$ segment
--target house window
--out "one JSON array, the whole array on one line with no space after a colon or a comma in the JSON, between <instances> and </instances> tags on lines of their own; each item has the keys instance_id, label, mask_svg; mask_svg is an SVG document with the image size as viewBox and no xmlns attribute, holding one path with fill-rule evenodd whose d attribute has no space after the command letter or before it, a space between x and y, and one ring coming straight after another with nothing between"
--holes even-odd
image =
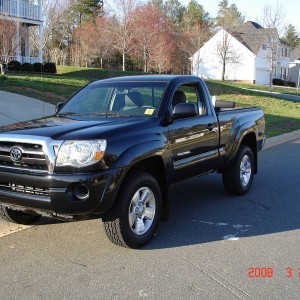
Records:
<instances>
[{"instance_id":1,"label":"house window","mask_svg":"<svg viewBox=\"0 0 300 300\"><path fill-rule=\"evenodd\" d=\"M262 50L266 50L266 44L264 42L262 45Z\"/></svg>"}]
</instances>

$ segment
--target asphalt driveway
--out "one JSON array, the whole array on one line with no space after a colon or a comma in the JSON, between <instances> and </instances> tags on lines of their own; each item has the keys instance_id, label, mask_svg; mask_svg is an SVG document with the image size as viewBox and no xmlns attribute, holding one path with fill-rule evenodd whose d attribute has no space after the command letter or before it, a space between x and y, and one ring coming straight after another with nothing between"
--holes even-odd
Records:
<instances>
[{"instance_id":1,"label":"asphalt driveway","mask_svg":"<svg viewBox=\"0 0 300 300\"><path fill-rule=\"evenodd\" d=\"M299 277L300 225L299 179L300 159L299 153L300 139L297 139L262 151L259 157L259 173L255 178L253 187L247 195L240 197L229 196L224 191L220 175L214 174L196 179L175 189L172 193L172 212L170 221L161 223L156 236L147 246L138 250L125 249L110 244L101 228L99 219L72 223L49 222L0 238L0 287L1 299L173 299L298 299L300 291Z\"/></svg>"}]
</instances>

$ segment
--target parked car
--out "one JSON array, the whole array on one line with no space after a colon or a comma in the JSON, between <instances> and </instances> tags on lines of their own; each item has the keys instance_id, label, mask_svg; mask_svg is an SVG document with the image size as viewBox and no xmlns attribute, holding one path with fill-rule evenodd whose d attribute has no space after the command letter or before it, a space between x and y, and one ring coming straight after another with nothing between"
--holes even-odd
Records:
<instances>
[{"instance_id":1,"label":"parked car","mask_svg":"<svg viewBox=\"0 0 300 300\"><path fill-rule=\"evenodd\" d=\"M146 76L116 77L87 84L66 102L58 105L55 115L2 127L0 133L0 215L6 220L17 223L30 224L44 214L59 218L78 220L88 218L102 218L106 234L113 243L126 247L137 248L147 243L153 236L161 219L168 217L169 203L169 190L174 186L200 175L216 171L222 174L225 191L235 195L245 195L249 190L253 181L253 177L257 172L257 154L263 147L265 138L264 131L265 125L264 114L260 108L237 109L213 107L208 89L203 80L194 76Z\"/></svg>"}]
</instances>

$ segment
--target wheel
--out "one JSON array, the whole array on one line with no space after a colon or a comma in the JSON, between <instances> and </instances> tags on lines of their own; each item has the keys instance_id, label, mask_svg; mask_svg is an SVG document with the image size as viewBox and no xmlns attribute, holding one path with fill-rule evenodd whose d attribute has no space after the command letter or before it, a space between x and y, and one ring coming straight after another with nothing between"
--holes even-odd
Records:
<instances>
[{"instance_id":1,"label":"wheel","mask_svg":"<svg viewBox=\"0 0 300 300\"><path fill-rule=\"evenodd\" d=\"M126 178L121 187L115 204L111 210L102 219L106 233L111 242L120 246L135 248L139 248L151 240L157 229L161 217L162 207L162 198L160 186L155 178L151 174L144 172L136 172L131 174Z\"/></svg>"},{"instance_id":2,"label":"wheel","mask_svg":"<svg viewBox=\"0 0 300 300\"><path fill-rule=\"evenodd\" d=\"M6 221L19 224L27 225L31 224L36 221L42 216L38 214L33 214L27 213L9 208L0 205L0 217Z\"/></svg>"},{"instance_id":3,"label":"wheel","mask_svg":"<svg viewBox=\"0 0 300 300\"><path fill-rule=\"evenodd\" d=\"M227 192L234 195L242 195L246 194L249 190L251 186L253 181L254 167L254 158L252 150L248 146L242 145L239 150L235 159L234 158L227 169L223 171L222 175L224 187Z\"/></svg>"}]
</instances>

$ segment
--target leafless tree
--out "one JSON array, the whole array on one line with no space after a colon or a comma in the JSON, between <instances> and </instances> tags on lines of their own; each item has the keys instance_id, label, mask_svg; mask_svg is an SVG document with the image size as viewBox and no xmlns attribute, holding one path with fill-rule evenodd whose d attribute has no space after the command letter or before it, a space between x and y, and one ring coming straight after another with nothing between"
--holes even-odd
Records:
<instances>
[{"instance_id":1,"label":"leafless tree","mask_svg":"<svg viewBox=\"0 0 300 300\"><path fill-rule=\"evenodd\" d=\"M223 82L225 79L226 69L227 65L232 64L230 65L235 65L239 64L241 60L241 56L239 53L232 44L231 40L232 36L226 31L222 29L223 36L222 41L217 42L217 55L219 56L220 62L222 65L222 76L221 78Z\"/></svg>"},{"instance_id":2,"label":"leafless tree","mask_svg":"<svg viewBox=\"0 0 300 300\"><path fill-rule=\"evenodd\" d=\"M204 21L200 23L195 23L191 26L187 27L183 27L182 34L181 32L179 43L180 48L186 53L188 54L188 57L193 57L194 62L193 60L192 65L196 66L197 72L197 76L199 76L199 69L201 62L202 64L202 59L200 51L200 49L209 38L211 34L208 27L208 24ZM194 57L193 54L197 54Z\"/></svg>"},{"instance_id":3,"label":"leafless tree","mask_svg":"<svg viewBox=\"0 0 300 300\"><path fill-rule=\"evenodd\" d=\"M122 54L123 67L121 68L125 71L126 54L130 51L130 47L133 36L133 21L131 16L138 4L140 0L116 0L111 2L107 5L109 9L111 14L113 14L113 18L111 18L111 22L109 27L107 27L115 42L114 45L117 50Z\"/></svg>"},{"instance_id":4,"label":"leafless tree","mask_svg":"<svg viewBox=\"0 0 300 300\"><path fill-rule=\"evenodd\" d=\"M6 16L0 20L0 65L1 75L4 75L5 71L4 65L6 65L19 53L21 45L21 40L25 38L26 32L24 27L19 23L15 22L11 20Z\"/></svg>"},{"instance_id":5,"label":"leafless tree","mask_svg":"<svg viewBox=\"0 0 300 300\"><path fill-rule=\"evenodd\" d=\"M275 67L276 62L279 58L280 52L280 43L279 34L282 33L285 25L284 23L285 15L283 7L277 3L275 7L269 6L271 5L266 5L264 8L262 24L266 28L265 33L265 37L266 43L265 43L267 51L266 50L265 58L269 63L269 86L270 92L272 89L272 84L273 74Z\"/></svg>"},{"instance_id":6,"label":"leafless tree","mask_svg":"<svg viewBox=\"0 0 300 300\"><path fill-rule=\"evenodd\" d=\"M218 27L219 25L222 29L222 40L217 45L217 54L220 58L220 62L222 65L222 73L221 78L224 82L226 71L226 66L229 64L238 64L241 59L240 54L237 52L232 44L232 35L240 25L244 22L245 18L239 11L235 4L233 4L230 7L227 0L224 0L219 3L219 11L216 19Z\"/></svg>"}]
</instances>

